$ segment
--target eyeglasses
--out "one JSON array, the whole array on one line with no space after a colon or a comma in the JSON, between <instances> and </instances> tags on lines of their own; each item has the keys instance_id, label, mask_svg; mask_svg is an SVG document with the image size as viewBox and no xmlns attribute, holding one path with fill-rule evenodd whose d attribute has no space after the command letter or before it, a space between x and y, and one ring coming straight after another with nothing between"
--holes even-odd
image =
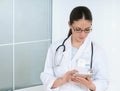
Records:
<instances>
[{"instance_id":1,"label":"eyeglasses","mask_svg":"<svg viewBox=\"0 0 120 91\"><path fill-rule=\"evenodd\" d=\"M82 33L80 32L84 31L84 33L89 33L92 29L91 28L87 28L83 30L80 28L78 27L74 28L73 26L73 30L77 33Z\"/></svg>"}]
</instances>

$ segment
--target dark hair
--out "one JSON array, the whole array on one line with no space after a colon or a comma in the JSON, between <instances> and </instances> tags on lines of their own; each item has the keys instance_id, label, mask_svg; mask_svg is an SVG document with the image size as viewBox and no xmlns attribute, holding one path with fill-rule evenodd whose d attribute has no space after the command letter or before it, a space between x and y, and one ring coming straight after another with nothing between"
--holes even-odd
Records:
<instances>
[{"instance_id":1,"label":"dark hair","mask_svg":"<svg viewBox=\"0 0 120 91\"><path fill-rule=\"evenodd\" d=\"M91 12L87 7L83 6L77 6L79 7L75 7L71 12L69 20L70 19L69 21L71 26L73 22L83 18L84 16L85 20L93 21L92 20L92 16ZM72 34L72 30L70 29L67 37L68 37Z\"/></svg>"}]
</instances>

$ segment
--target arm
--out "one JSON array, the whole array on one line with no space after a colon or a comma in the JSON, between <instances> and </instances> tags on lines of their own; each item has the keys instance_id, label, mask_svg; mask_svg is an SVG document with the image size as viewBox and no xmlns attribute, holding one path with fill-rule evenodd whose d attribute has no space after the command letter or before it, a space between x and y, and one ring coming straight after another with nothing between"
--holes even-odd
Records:
<instances>
[{"instance_id":1,"label":"arm","mask_svg":"<svg viewBox=\"0 0 120 91\"><path fill-rule=\"evenodd\" d=\"M74 70L66 72L66 74L62 77L59 78L55 77L54 71L52 70L54 70L53 67L54 54L51 47L50 47L47 54L46 61L45 65L44 72L41 73L41 76L40 76L43 83L43 84L47 86L47 89L59 89L57 88L64 84L68 82L71 78L73 74L77 72L78 71Z\"/></svg>"},{"instance_id":2,"label":"arm","mask_svg":"<svg viewBox=\"0 0 120 91\"><path fill-rule=\"evenodd\" d=\"M93 79L83 77L79 76L76 76L72 78L72 82L73 81L77 83L82 84L88 88L89 89L91 90L89 91L105 91L108 86L108 75L107 64L106 60L105 55L101 50L95 50L94 55L93 64L93 68L94 74Z\"/></svg>"},{"instance_id":3,"label":"arm","mask_svg":"<svg viewBox=\"0 0 120 91\"><path fill-rule=\"evenodd\" d=\"M66 72L66 73L63 77L56 79L53 85L52 84L52 88L55 88L65 84L66 83L70 81L73 75L74 74L78 71L75 70L70 71Z\"/></svg>"},{"instance_id":4,"label":"arm","mask_svg":"<svg viewBox=\"0 0 120 91\"><path fill-rule=\"evenodd\" d=\"M72 79L72 81L77 83L82 84L88 88L89 89L91 90L89 91L96 91L96 87L94 83L93 83L91 78L89 77L85 78L87 77L79 76L74 76Z\"/></svg>"},{"instance_id":5,"label":"arm","mask_svg":"<svg viewBox=\"0 0 120 91\"><path fill-rule=\"evenodd\" d=\"M52 46L50 46L49 50L48 48L48 53L47 53L45 65L44 70L41 74L40 77L42 81L42 82L46 87L47 85L47 89L51 89L52 86L54 82L57 78L54 76L53 67L53 61L54 59L53 58L54 54L52 48Z\"/></svg>"}]
</instances>

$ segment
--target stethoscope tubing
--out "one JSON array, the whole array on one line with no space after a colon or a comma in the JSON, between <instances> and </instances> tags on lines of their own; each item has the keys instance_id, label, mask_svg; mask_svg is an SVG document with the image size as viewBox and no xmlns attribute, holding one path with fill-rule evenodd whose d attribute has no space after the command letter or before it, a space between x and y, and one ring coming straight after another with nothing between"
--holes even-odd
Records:
<instances>
[{"instance_id":1,"label":"stethoscope tubing","mask_svg":"<svg viewBox=\"0 0 120 91\"><path fill-rule=\"evenodd\" d=\"M68 38L68 37L65 39L64 39L63 43L56 48L55 57L56 55L56 54L59 49L59 48L63 46L63 52L66 50L65 43ZM91 59L90 64L90 68L92 71L93 58L93 42L91 42ZM58 62L60 63L56 65L56 64L54 65L59 66L61 62ZM54 61L55 61L55 60L54 59Z\"/></svg>"}]
</instances>

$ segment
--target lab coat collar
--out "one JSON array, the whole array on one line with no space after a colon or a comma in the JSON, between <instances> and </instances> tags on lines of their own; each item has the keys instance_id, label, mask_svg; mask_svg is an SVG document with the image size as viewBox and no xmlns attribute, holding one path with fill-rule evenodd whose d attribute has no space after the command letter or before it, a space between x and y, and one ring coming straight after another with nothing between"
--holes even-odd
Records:
<instances>
[{"instance_id":1,"label":"lab coat collar","mask_svg":"<svg viewBox=\"0 0 120 91\"><path fill-rule=\"evenodd\" d=\"M73 58L72 61L77 60L80 58L83 53L83 51L87 48L85 47L91 46L91 33L89 33L84 42L79 48L77 52ZM72 53L71 54L72 50L71 52L72 49L71 36L66 40L65 44L66 48L66 52L65 50L64 55L66 54L67 55L70 57L69 60L71 60L71 55Z\"/></svg>"},{"instance_id":2,"label":"lab coat collar","mask_svg":"<svg viewBox=\"0 0 120 91\"><path fill-rule=\"evenodd\" d=\"M90 45L91 47L91 33L89 33L84 42L79 48L76 54L73 58L72 60L75 61L73 60L78 60L82 55L85 50L86 52L86 50L88 47L91 48Z\"/></svg>"}]
</instances>

